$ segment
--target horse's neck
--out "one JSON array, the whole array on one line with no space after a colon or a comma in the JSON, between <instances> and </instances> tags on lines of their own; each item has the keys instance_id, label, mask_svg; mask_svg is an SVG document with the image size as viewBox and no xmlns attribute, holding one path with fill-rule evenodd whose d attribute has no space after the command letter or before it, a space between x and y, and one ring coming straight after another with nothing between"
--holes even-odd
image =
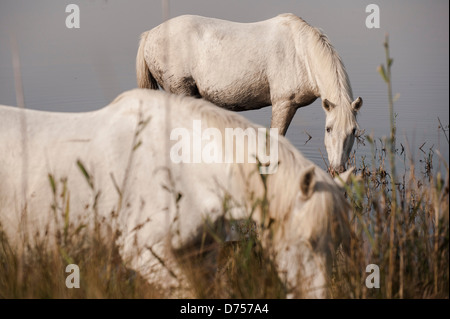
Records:
<instances>
[{"instance_id":1,"label":"horse's neck","mask_svg":"<svg viewBox=\"0 0 450 319\"><path fill-rule=\"evenodd\" d=\"M322 100L327 99L333 103L338 105L344 103L351 103L352 99L352 92L351 88L347 79L336 79L336 74L337 73L323 70L320 72L318 72L315 78L317 95L320 96Z\"/></svg>"},{"instance_id":2,"label":"horse's neck","mask_svg":"<svg viewBox=\"0 0 450 319\"><path fill-rule=\"evenodd\" d=\"M348 101L352 102L352 91L349 79L346 70L339 57L335 51L326 51L318 53L313 51L318 50L317 47L308 53L307 60L310 84L314 89L316 96L320 96L322 100L326 98L327 99L334 103Z\"/></svg>"}]
</instances>

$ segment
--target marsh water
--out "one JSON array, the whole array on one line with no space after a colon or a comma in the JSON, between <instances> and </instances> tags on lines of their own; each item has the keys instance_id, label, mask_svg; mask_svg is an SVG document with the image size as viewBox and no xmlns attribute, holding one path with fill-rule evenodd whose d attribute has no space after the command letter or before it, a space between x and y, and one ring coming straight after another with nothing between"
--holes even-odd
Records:
<instances>
[{"instance_id":1,"label":"marsh water","mask_svg":"<svg viewBox=\"0 0 450 319\"><path fill-rule=\"evenodd\" d=\"M377 72L377 66L386 62L383 41L389 32L390 53L394 60L392 70L393 94L400 93L395 105L398 145L408 147L418 166L428 150L438 150L448 163L449 145L438 120L448 129L449 117L449 31L448 1L346 1L275 1L259 0L241 1L171 0L168 12L170 17L188 13L242 22L252 22L267 19L285 12L294 13L325 32L344 62L352 85L354 97L360 96L365 100L358 119L361 130L379 140L389 135L389 114L386 84ZM140 33L156 26L163 21L163 8L160 0L148 1L141 0L125 1L103 0L77 1L49 1L0 0L0 105L16 105L10 37L17 39L26 108L62 112L78 112L96 110L106 105L122 92L136 87L135 60ZM325 115L319 98L311 105L298 110L287 133L288 139L307 157L324 168L327 157L323 141L325 129ZM68 29L64 23L68 14L64 11L69 3L77 3L80 9L80 29ZM252 121L266 126L270 125L271 107L240 113ZM380 28L369 29L366 25L366 5L376 3L380 10ZM355 143L356 158L371 157L371 147L366 141L365 145Z\"/></svg>"}]
</instances>

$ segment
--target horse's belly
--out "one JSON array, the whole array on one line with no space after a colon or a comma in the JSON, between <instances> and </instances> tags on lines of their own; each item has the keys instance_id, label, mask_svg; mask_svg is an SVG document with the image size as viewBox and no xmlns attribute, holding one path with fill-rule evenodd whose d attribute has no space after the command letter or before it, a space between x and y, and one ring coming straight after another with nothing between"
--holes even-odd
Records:
<instances>
[{"instance_id":1,"label":"horse's belly","mask_svg":"<svg viewBox=\"0 0 450 319\"><path fill-rule=\"evenodd\" d=\"M264 80L245 77L241 77L221 83L212 81L205 85L197 84L199 94L205 99L221 107L235 111L242 111L256 109L271 105L270 96L270 91L268 83Z\"/></svg>"}]
</instances>

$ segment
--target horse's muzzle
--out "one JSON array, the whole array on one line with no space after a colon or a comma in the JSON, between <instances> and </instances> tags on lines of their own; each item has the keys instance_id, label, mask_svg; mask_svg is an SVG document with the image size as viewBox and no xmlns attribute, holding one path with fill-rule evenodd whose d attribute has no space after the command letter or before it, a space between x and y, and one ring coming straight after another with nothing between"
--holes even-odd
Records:
<instances>
[{"instance_id":1,"label":"horse's muzzle","mask_svg":"<svg viewBox=\"0 0 450 319\"><path fill-rule=\"evenodd\" d=\"M338 167L330 167L330 173L333 177L337 174L340 174L346 171L346 169L345 165L341 165Z\"/></svg>"}]
</instances>

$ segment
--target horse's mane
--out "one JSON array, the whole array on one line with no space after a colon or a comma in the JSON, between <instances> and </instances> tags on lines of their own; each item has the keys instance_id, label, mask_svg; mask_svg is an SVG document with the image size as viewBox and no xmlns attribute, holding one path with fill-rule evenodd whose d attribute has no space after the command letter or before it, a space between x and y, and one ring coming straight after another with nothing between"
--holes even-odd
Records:
<instances>
[{"instance_id":1,"label":"horse's mane","mask_svg":"<svg viewBox=\"0 0 450 319\"><path fill-rule=\"evenodd\" d=\"M353 94L349 78L344 65L339 55L325 34L319 29L308 24L305 20L292 14L281 14L280 16L292 22L291 31L299 37L305 39L306 45L301 48L297 48L297 50L303 50L308 53L306 57L310 66L313 70L312 74L316 74L316 82L318 82L319 90L322 100L326 99L339 106L344 106L338 108L340 113L337 119L340 120L335 124L339 125L339 121L348 122L354 122L352 115L356 118L356 112L352 112L351 104L353 100Z\"/></svg>"},{"instance_id":2,"label":"horse's mane","mask_svg":"<svg viewBox=\"0 0 450 319\"><path fill-rule=\"evenodd\" d=\"M271 211L271 215L278 219L285 219L284 225L288 227L294 225L298 225L295 231L298 235L304 238L317 238L324 234L325 228L330 227L333 235L337 235L336 239L346 233L346 217L349 207L343 195L343 191L337 187L326 172L319 167L315 168L316 183L314 193L315 199L306 201L302 216L295 216L290 213L299 193L300 187L300 175L302 170L314 164L303 156L284 136L278 136L278 154L279 164L277 172L268 176L267 181L269 205ZM251 127L256 129L262 126L253 124L237 113L222 109L213 105L195 100L200 102L193 104L193 113L199 112L203 121L209 126L217 128L224 134L225 128L246 128ZM247 174L251 174L256 169L250 167ZM262 188L264 184L260 183L252 187ZM338 210L337 216L332 214ZM336 205L333 209L331 205Z\"/></svg>"},{"instance_id":3,"label":"horse's mane","mask_svg":"<svg viewBox=\"0 0 450 319\"><path fill-rule=\"evenodd\" d=\"M339 55L325 34L319 29L310 25L303 19L292 14L282 14L281 16L295 22L293 32L296 32L300 36L308 35L308 44L307 49L311 51L310 57L316 60L314 66L322 68L336 75L322 80L329 80L323 83L326 87L322 89L328 94L339 89L340 96L326 96L321 98L344 98L350 102L353 100L352 91L348 75L345 69L345 67ZM340 101L332 101L335 103Z\"/></svg>"},{"instance_id":4,"label":"horse's mane","mask_svg":"<svg viewBox=\"0 0 450 319\"><path fill-rule=\"evenodd\" d=\"M326 172L316 166L315 172L316 180L314 200L307 201L306 214L302 216L290 216L289 214L298 196L300 187L300 175L302 170L314 164L307 159L283 136L278 136L278 154L279 164L277 172L268 176L267 181L268 193L271 215L279 219L296 219L301 218L303 226L298 229L302 236L306 237L321 233L320 228L330 224L334 216L329 215L334 211L329 205L339 205L338 210L343 212L348 208L346 202L337 186L330 180ZM225 128L252 128L256 129L261 127L250 122L242 116L234 112L220 108L204 100L185 96L169 94L165 92L145 89L136 89L119 95L111 104L123 101L130 96L141 101L145 101L143 105L154 105L164 103L170 107L180 108L180 112L176 112L173 108L170 114L174 116L179 116L183 110L192 116L188 118L202 119L202 128L217 128L225 136ZM263 187L261 179L252 179L252 182L259 181L251 185L253 192L261 194ZM243 174L252 175L257 169L257 164L239 166L247 171ZM338 225L343 221L339 218ZM145 103L147 101L152 103Z\"/></svg>"},{"instance_id":5,"label":"horse's mane","mask_svg":"<svg viewBox=\"0 0 450 319\"><path fill-rule=\"evenodd\" d=\"M288 215L298 196L300 187L300 175L302 170L314 164L303 156L284 136L278 136L278 155L279 163L277 172L268 176L267 180L268 192L271 214L277 218L294 218ZM185 110L194 118L202 119L202 129L207 127L216 128L225 136L225 128L252 128L256 129L261 127L250 122L241 115L218 107L206 101L189 97L169 94L159 91L140 89L131 92L151 94L152 98L156 97L167 105ZM338 210L343 212L347 209L346 202L338 188L330 178L325 171L316 166L315 173L316 179L315 192L316 200L309 200L305 209L308 213L303 216L296 216L295 218L305 218L301 229L305 229L303 235L312 235L321 233L317 227L325 227L331 222L333 210L330 205L339 205ZM261 179L252 179L254 192L260 194L264 186ZM257 170L257 164L250 165L239 165L240 169L244 168L249 176ZM180 113L172 110L170 114L180 117ZM118 97L115 101L122 100L123 95ZM141 97L144 102L146 97Z\"/></svg>"}]
</instances>

